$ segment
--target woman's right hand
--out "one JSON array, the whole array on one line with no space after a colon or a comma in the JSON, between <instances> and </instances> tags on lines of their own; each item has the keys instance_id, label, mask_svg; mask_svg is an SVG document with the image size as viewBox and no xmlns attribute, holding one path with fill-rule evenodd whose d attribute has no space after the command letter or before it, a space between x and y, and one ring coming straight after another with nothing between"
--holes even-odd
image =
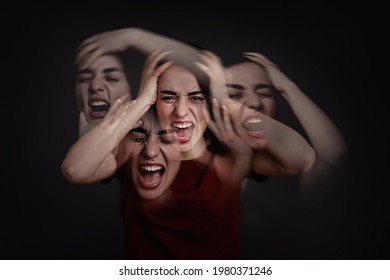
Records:
<instances>
[{"instance_id":1,"label":"woman's right hand","mask_svg":"<svg viewBox=\"0 0 390 280\"><path fill-rule=\"evenodd\" d=\"M160 52L161 51L156 51L149 56L146 61L143 69L142 78L139 91L138 93L137 100L147 101L146 102L149 106L153 105L157 99L157 84L159 76L168 68L173 64L173 61L164 62L160 65L158 65L161 61L167 54L171 53L170 51Z\"/></svg>"},{"instance_id":2,"label":"woman's right hand","mask_svg":"<svg viewBox=\"0 0 390 280\"><path fill-rule=\"evenodd\" d=\"M244 51L243 56L252 61L259 64L264 67L264 69L267 73L270 80L274 87L283 95L291 86L295 86L293 82L281 71L277 65L272 62L266 57L263 55L259 53L253 52L245 52Z\"/></svg>"},{"instance_id":3,"label":"woman's right hand","mask_svg":"<svg viewBox=\"0 0 390 280\"><path fill-rule=\"evenodd\" d=\"M131 37L129 36L132 28L124 28L118 30L110 31L99 33L86 39L80 44L78 52L76 57L75 64L79 64L81 63L86 66L90 65L94 60L103 55L109 53L122 52L129 48L130 44Z\"/></svg>"}]
</instances>

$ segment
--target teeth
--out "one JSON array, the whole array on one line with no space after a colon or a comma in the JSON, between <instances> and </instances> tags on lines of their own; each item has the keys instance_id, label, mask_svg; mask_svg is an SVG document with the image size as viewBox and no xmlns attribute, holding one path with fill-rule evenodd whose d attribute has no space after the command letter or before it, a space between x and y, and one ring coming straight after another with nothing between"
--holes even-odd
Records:
<instances>
[{"instance_id":1,"label":"teeth","mask_svg":"<svg viewBox=\"0 0 390 280\"><path fill-rule=\"evenodd\" d=\"M263 121L261 119L257 118L252 118L248 120L247 123L260 123Z\"/></svg>"},{"instance_id":2,"label":"teeth","mask_svg":"<svg viewBox=\"0 0 390 280\"><path fill-rule=\"evenodd\" d=\"M162 169L162 167L158 165L144 165L146 166L142 166L142 169L147 171L152 172L157 171Z\"/></svg>"},{"instance_id":3,"label":"teeth","mask_svg":"<svg viewBox=\"0 0 390 280\"><path fill-rule=\"evenodd\" d=\"M184 129L189 127L193 124L189 123L174 123L173 126L180 129Z\"/></svg>"},{"instance_id":4,"label":"teeth","mask_svg":"<svg viewBox=\"0 0 390 280\"><path fill-rule=\"evenodd\" d=\"M91 105L96 106L100 106L109 105L105 102L103 101L95 101L91 103Z\"/></svg>"}]
</instances>

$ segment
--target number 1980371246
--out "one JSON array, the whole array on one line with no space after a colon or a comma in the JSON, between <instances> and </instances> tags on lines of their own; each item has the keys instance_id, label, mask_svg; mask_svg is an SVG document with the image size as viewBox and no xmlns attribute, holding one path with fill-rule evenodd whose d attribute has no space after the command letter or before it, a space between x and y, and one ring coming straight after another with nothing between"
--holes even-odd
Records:
<instances>
[{"instance_id":1,"label":"number 1980371246","mask_svg":"<svg viewBox=\"0 0 390 280\"><path fill-rule=\"evenodd\" d=\"M213 275L272 275L272 271L271 267L250 267L240 266L238 267L213 267Z\"/></svg>"}]
</instances>

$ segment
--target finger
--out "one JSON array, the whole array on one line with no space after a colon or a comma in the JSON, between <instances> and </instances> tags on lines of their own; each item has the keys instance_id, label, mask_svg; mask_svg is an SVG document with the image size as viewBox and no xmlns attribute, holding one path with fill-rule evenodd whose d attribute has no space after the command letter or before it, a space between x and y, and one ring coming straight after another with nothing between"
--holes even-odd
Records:
<instances>
[{"instance_id":1,"label":"finger","mask_svg":"<svg viewBox=\"0 0 390 280\"><path fill-rule=\"evenodd\" d=\"M214 97L220 102L229 97L227 90L225 79L225 77L222 69L220 68L216 69L218 68L211 69L210 67L198 62L194 62L198 67L200 69L209 77L210 85L210 94Z\"/></svg>"},{"instance_id":2,"label":"finger","mask_svg":"<svg viewBox=\"0 0 390 280\"><path fill-rule=\"evenodd\" d=\"M209 60L209 56L208 58L207 51L205 50L203 50L199 52L199 56L204 63L207 63Z\"/></svg>"},{"instance_id":3,"label":"finger","mask_svg":"<svg viewBox=\"0 0 390 280\"><path fill-rule=\"evenodd\" d=\"M85 56L92 52L98 48L98 46L97 42L96 42L89 44L82 48L80 48L76 56L75 63L78 64L82 59Z\"/></svg>"},{"instance_id":4,"label":"finger","mask_svg":"<svg viewBox=\"0 0 390 280\"><path fill-rule=\"evenodd\" d=\"M212 103L212 109L215 122L217 129L221 132L223 132L224 128L223 126L223 122L221 116L221 112L219 104L220 103L216 100L218 99L213 98Z\"/></svg>"},{"instance_id":5,"label":"finger","mask_svg":"<svg viewBox=\"0 0 390 280\"><path fill-rule=\"evenodd\" d=\"M200 69L210 76L213 73L218 73L223 72L222 64L221 63L219 57L218 57L211 52L207 51L203 51L203 52L200 56L203 62L199 63L200 62L195 63Z\"/></svg>"},{"instance_id":6,"label":"finger","mask_svg":"<svg viewBox=\"0 0 390 280\"><path fill-rule=\"evenodd\" d=\"M134 102L137 100L131 100L131 93L127 93L123 95L119 98L123 103L128 102Z\"/></svg>"},{"instance_id":7,"label":"finger","mask_svg":"<svg viewBox=\"0 0 390 280\"><path fill-rule=\"evenodd\" d=\"M143 124L143 120L141 119L139 119L136 123L134 127L135 128L141 127Z\"/></svg>"},{"instance_id":8,"label":"finger","mask_svg":"<svg viewBox=\"0 0 390 280\"><path fill-rule=\"evenodd\" d=\"M122 102L124 101L122 99L118 99L114 102L119 106L115 109L115 111L110 117L109 123L112 124L114 124L117 120L121 121L125 120L126 116L130 109L131 110L132 110L131 105L135 103L135 100Z\"/></svg>"},{"instance_id":9,"label":"finger","mask_svg":"<svg viewBox=\"0 0 390 280\"><path fill-rule=\"evenodd\" d=\"M225 100L224 103L224 107L225 105L228 109L228 110L230 117L232 128L236 133L237 134L241 136L245 133L243 126L242 128L241 120L242 116L246 115L245 110L246 106L238 102L231 100ZM231 111L236 113L233 114L235 115L230 114ZM235 107L231 106L238 106L236 110Z\"/></svg>"},{"instance_id":10,"label":"finger","mask_svg":"<svg viewBox=\"0 0 390 280\"><path fill-rule=\"evenodd\" d=\"M104 54L104 51L100 49L95 49L90 53L83 57L81 57L78 64L83 66L83 68L87 68L88 67L99 57Z\"/></svg>"},{"instance_id":11,"label":"finger","mask_svg":"<svg viewBox=\"0 0 390 280\"><path fill-rule=\"evenodd\" d=\"M247 53L243 53L243 57L244 57L250 60L260 64L263 65L267 62L266 61L260 57L255 54L253 55L251 55Z\"/></svg>"},{"instance_id":12,"label":"finger","mask_svg":"<svg viewBox=\"0 0 390 280\"><path fill-rule=\"evenodd\" d=\"M242 135L247 132L244 130L246 130L243 126L241 122L238 118L234 125L236 132L240 135ZM243 112L246 110L246 106L242 104L239 104L239 111L238 116L243 116L247 113Z\"/></svg>"},{"instance_id":13,"label":"finger","mask_svg":"<svg viewBox=\"0 0 390 280\"><path fill-rule=\"evenodd\" d=\"M172 51L155 51L149 56L146 62L147 63L153 63L157 64L161 60L167 55L170 53L172 53Z\"/></svg>"},{"instance_id":14,"label":"finger","mask_svg":"<svg viewBox=\"0 0 390 280\"><path fill-rule=\"evenodd\" d=\"M209 77L211 76L211 71L209 67L204 64L200 62L193 62L195 65Z\"/></svg>"},{"instance_id":15,"label":"finger","mask_svg":"<svg viewBox=\"0 0 390 280\"><path fill-rule=\"evenodd\" d=\"M215 122L213 121L209 121L208 126L209 128L212 132L217 138L218 139L221 141L221 134Z\"/></svg>"},{"instance_id":16,"label":"finger","mask_svg":"<svg viewBox=\"0 0 390 280\"><path fill-rule=\"evenodd\" d=\"M120 98L116 100L115 101L104 117L105 120L112 118L118 113L123 105L124 101Z\"/></svg>"},{"instance_id":17,"label":"finger","mask_svg":"<svg viewBox=\"0 0 390 280\"><path fill-rule=\"evenodd\" d=\"M248 56L258 57L261 58L265 58L265 56L260 53L256 52L243 52L243 55Z\"/></svg>"},{"instance_id":18,"label":"finger","mask_svg":"<svg viewBox=\"0 0 390 280\"><path fill-rule=\"evenodd\" d=\"M165 52L160 51L156 51L149 55L145 62L143 72L143 76L145 76L151 74L154 70L155 72L156 68L162 67L162 69L167 69L164 67L168 67L167 68L171 65L167 66L162 66L166 63L165 62L161 65L157 67L158 63L160 63L163 58L167 55L173 51L163 51ZM160 70L156 70L159 71L161 71ZM163 71L159 72L161 73Z\"/></svg>"},{"instance_id":19,"label":"finger","mask_svg":"<svg viewBox=\"0 0 390 280\"><path fill-rule=\"evenodd\" d=\"M167 69L174 64L174 61L169 61L165 62L159 66L155 69L155 74L157 77L161 75L161 73L162 73Z\"/></svg>"},{"instance_id":20,"label":"finger","mask_svg":"<svg viewBox=\"0 0 390 280\"><path fill-rule=\"evenodd\" d=\"M120 108L130 96L130 94L126 94L117 99L108 111L105 117L106 118L108 118L113 115L117 112L118 112Z\"/></svg>"},{"instance_id":21,"label":"finger","mask_svg":"<svg viewBox=\"0 0 390 280\"><path fill-rule=\"evenodd\" d=\"M274 65L274 63L270 61L267 57L262 54L253 52L244 52L243 55L244 56L250 59L252 59L252 58L260 60L262 63L267 64Z\"/></svg>"},{"instance_id":22,"label":"finger","mask_svg":"<svg viewBox=\"0 0 390 280\"><path fill-rule=\"evenodd\" d=\"M82 41L78 48L79 49L81 49L88 45L93 43L99 40L100 36L100 34L96 34Z\"/></svg>"},{"instance_id":23,"label":"finger","mask_svg":"<svg viewBox=\"0 0 390 280\"><path fill-rule=\"evenodd\" d=\"M233 129L230 116L228 109L226 105L222 105L222 113L223 117L224 129L227 131L232 131Z\"/></svg>"},{"instance_id":24,"label":"finger","mask_svg":"<svg viewBox=\"0 0 390 280\"><path fill-rule=\"evenodd\" d=\"M205 58L210 61L217 62L219 63L220 62L220 58L214 53L210 51L206 50L203 50L202 53L202 57Z\"/></svg>"}]
</instances>

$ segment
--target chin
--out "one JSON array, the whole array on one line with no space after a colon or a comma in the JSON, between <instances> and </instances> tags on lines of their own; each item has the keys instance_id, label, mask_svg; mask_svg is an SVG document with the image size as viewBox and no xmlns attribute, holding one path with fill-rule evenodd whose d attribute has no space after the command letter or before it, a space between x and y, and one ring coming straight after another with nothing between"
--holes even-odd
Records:
<instances>
[{"instance_id":1,"label":"chin","mask_svg":"<svg viewBox=\"0 0 390 280\"><path fill-rule=\"evenodd\" d=\"M162 196L163 195L165 191L161 189L146 190L142 189L138 189L138 193L141 198L145 200L155 200ZM160 187L155 187L158 188Z\"/></svg>"}]
</instances>

